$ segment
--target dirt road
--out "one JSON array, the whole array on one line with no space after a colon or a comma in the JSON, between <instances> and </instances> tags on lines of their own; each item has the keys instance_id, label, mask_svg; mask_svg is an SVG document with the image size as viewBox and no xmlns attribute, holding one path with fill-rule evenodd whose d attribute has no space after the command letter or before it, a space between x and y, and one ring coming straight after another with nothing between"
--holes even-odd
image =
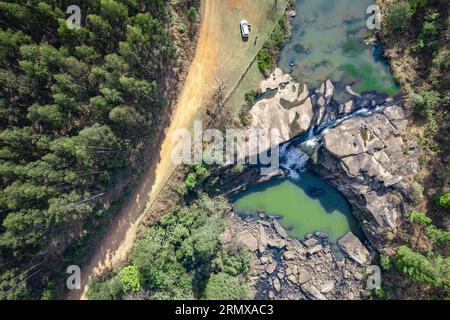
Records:
<instances>
[{"instance_id":1,"label":"dirt road","mask_svg":"<svg viewBox=\"0 0 450 320\"><path fill-rule=\"evenodd\" d=\"M237 82L246 68L254 58L273 27L276 20L271 22L269 9L274 1L268 0L261 0L261 6L255 6L252 0L204 0L202 4L202 22L197 45L196 53L174 112L164 140L161 146L159 158L154 161L147 170L139 186L130 199L117 215L103 239L99 242L88 264L82 267L82 290L72 290L67 299L86 299L87 283L89 278L100 274L109 268L116 266L124 261L132 246L135 239L138 226L144 216L145 210L153 201L176 166L171 160L171 155L173 148L172 138L175 131L181 128L190 128L208 96L212 88L211 84L219 71L225 77L230 84L230 91ZM254 26L251 34L262 40L256 46L252 41L242 42L239 32L239 19L251 14L254 18Z\"/></svg>"}]
</instances>

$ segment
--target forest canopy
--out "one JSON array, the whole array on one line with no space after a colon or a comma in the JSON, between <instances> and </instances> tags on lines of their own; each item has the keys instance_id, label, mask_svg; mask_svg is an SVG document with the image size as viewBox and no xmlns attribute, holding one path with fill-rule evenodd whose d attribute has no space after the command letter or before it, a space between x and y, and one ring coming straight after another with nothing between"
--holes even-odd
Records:
<instances>
[{"instance_id":1,"label":"forest canopy","mask_svg":"<svg viewBox=\"0 0 450 320\"><path fill-rule=\"evenodd\" d=\"M39 290L33 292L29 285L51 256L60 254L77 238L86 219L104 212L100 199L114 186L119 171L127 167L140 150L142 141L151 139L154 120L164 109L160 89L166 66L175 57L175 49L167 29L170 18L165 0L110 0L58 1L16 0L12 1L0 1L0 238L0 298L16 299L30 297L39 298ZM81 10L81 28L68 28L66 9L71 5L78 5Z\"/></svg>"}]
</instances>

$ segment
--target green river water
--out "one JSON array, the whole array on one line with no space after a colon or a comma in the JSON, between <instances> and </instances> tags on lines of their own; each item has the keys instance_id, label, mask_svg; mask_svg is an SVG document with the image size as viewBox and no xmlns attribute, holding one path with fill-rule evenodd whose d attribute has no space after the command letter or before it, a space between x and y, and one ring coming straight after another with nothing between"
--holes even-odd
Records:
<instances>
[{"instance_id":1,"label":"green river water","mask_svg":"<svg viewBox=\"0 0 450 320\"><path fill-rule=\"evenodd\" d=\"M350 230L360 237L361 234L356 221L352 214L350 206L344 197L334 188L313 174L305 172L300 175L300 179L296 181L282 178L274 179L264 183L252 186L245 191L240 193L233 199L234 203L235 211L241 214L252 215L257 216L258 210L264 210L266 214L283 216L280 222L286 229L291 236L298 238L302 238L307 234L316 231L320 231L328 233L331 241L334 242L340 237ZM318 197L314 197L310 196L311 188L319 188L325 191L323 195Z\"/></svg>"},{"instance_id":2,"label":"green river water","mask_svg":"<svg viewBox=\"0 0 450 320\"><path fill-rule=\"evenodd\" d=\"M313 88L317 87L324 81L329 78L335 81L354 84L353 89L359 92L374 90L392 95L396 94L399 88L391 74L388 66L381 54L380 46L367 45L362 41L371 35L371 31L366 27L366 22L369 16L366 11L369 6L374 4L374 0L296 0L296 7L297 16L292 20L292 37L282 50L279 65L286 71L291 71L297 80L308 84Z\"/></svg>"},{"instance_id":3,"label":"green river water","mask_svg":"<svg viewBox=\"0 0 450 320\"><path fill-rule=\"evenodd\" d=\"M358 92L373 90L391 95L398 93L399 88L391 74L388 65L381 55L381 47L364 44L363 40L371 35L366 26L366 19L370 16L366 12L368 6L374 4L373 0L296 0L296 17L291 21L293 29L291 38L282 50L279 65L285 72L289 72L300 82L308 84L310 89L318 87L322 82L328 79L346 84L351 84L353 89ZM236 213L256 216L259 209L267 214L278 215L282 217L280 221L291 236L299 238L315 231L327 232L333 242L350 230L361 238L362 233L347 201L338 191L315 175L307 172L301 174L299 180L275 179L259 185L253 186L233 198ZM341 103L351 98L342 90L335 92L335 98ZM310 188L319 188L325 191L321 196L311 196Z\"/></svg>"}]
</instances>

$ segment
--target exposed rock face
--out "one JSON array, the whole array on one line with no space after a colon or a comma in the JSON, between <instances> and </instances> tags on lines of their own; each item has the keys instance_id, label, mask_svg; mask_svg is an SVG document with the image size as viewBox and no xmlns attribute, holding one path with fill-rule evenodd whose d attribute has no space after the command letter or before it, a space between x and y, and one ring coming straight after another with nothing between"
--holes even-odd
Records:
<instances>
[{"instance_id":1,"label":"exposed rock face","mask_svg":"<svg viewBox=\"0 0 450 320\"><path fill-rule=\"evenodd\" d=\"M349 232L338 240L338 244L341 249L352 259L356 262L362 265L366 264L369 260L370 255L368 251L354 234Z\"/></svg>"},{"instance_id":2,"label":"exposed rock face","mask_svg":"<svg viewBox=\"0 0 450 320\"><path fill-rule=\"evenodd\" d=\"M277 91L272 97L262 99L253 106L250 111L253 120L251 126L254 129L277 129L279 133L278 141L272 141L272 143L281 143L286 141L294 136L307 130L311 127L314 115L314 110L307 86L305 84L302 89L300 84L293 82L293 78L283 72L278 67L267 79L261 82L260 88L263 93L271 91ZM327 88L328 92L332 91L331 87Z\"/></svg>"},{"instance_id":3,"label":"exposed rock face","mask_svg":"<svg viewBox=\"0 0 450 320\"><path fill-rule=\"evenodd\" d=\"M268 244L267 241L267 237L263 226L260 223L259 228L258 246L258 249L261 254L262 253L265 251Z\"/></svg>"},{"instance_id":4,"label":"exposed rock face","mask_svg":"<svg viewBox=\"0 0 450 320\"><path fill-rule=\"evenodd\" d=\"M302 290L306 293L308 297L314 300L327 300L327 299L313 284L307 283L301 286Z\"/></svg>"},{"instance_id":5,"label":"exposed rock face","mask_svg":"<svg viewBox=\"0 0 450 320\"><path fill-rule=\"evenodd\" d=\"M316 245L308 249L307 252L308 256L310 256L321 251L322 251L323 248L322 245L318 244L319 245Z\"/></svg>"},{"instance_id":6,"label":"exposed rock face","mask_svg":"<svg viewBox=\"0 0 450 320\"><path fill-rule=\"evenodd\" d=\"M368 223L364 225L364 231L373 245L379 249L383 247L385 232L389 230L395 233L405 211L405 205L410 197L408 182L418 170L417 159L419 150L407 148L401 135L406 128L408 115L402 107L394 105L386 107L382 113L375 113L368 117L354 117L344 121L338 126L329 130L323 137L323 146L318 150L314 168L325 178L339 189L356 208L360 209Z\"/></svg>"},{"instance_id":7,"label":"exposed rock face","mask_svg":"<svg viewBox=\"0 0 450 320\"><path fill-rule=\"evenodd\" d=\"M256 220L252 218L241 218L232 214L227 220L228 224L226 233L232 235L232 240L227 245L233 246L235 240L242 243L243 238L247 240L254 238L257 244L261 242L261 236L266 238L268 249L262 250L253 250L250 277L250 283L257 299L293 299L300 300L304 299L321 300L348 299L362 299L368 296L364 280L360 275L365 274L365 267L354 261L341 255L337 256L330 246L328 240L310 234L308 241L316 244L310 248L289 236L282 238L276 228L278 220L265 216L263 220ZM313 255L308 254L311 248L316 248Z\"/></svg>"},{"instance_id":8,"label":"exposed rock face","mask_svg":"<svg viewBox=\"0 0 450 320\"><path fill-rule=\"evenodd\" d=\"M333 281L331 279L330 281L324 284L321 288L320 292L324 294L330 293L335 287L335 285Z\"/></svg>"}]
</instances>

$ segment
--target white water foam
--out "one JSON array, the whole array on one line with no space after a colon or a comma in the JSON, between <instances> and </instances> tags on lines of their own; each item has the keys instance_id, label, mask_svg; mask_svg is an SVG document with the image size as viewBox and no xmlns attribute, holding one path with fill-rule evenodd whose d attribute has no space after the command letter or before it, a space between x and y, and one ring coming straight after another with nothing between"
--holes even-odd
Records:
<instances>
[{"instance_id":1,"label":"white water foam","mask_svg":"<svg viewBox=\"0 0 450 320\"><path fill-rule=\"evenodd\" d=\"M304 153L296 147L294 147L287 150L284 156L282 161L281 166L289 171L288 177L297 181L300 177L300 173L303 172L308 161L310 159L308 155Z\"/></svg>"}]
</instances>

